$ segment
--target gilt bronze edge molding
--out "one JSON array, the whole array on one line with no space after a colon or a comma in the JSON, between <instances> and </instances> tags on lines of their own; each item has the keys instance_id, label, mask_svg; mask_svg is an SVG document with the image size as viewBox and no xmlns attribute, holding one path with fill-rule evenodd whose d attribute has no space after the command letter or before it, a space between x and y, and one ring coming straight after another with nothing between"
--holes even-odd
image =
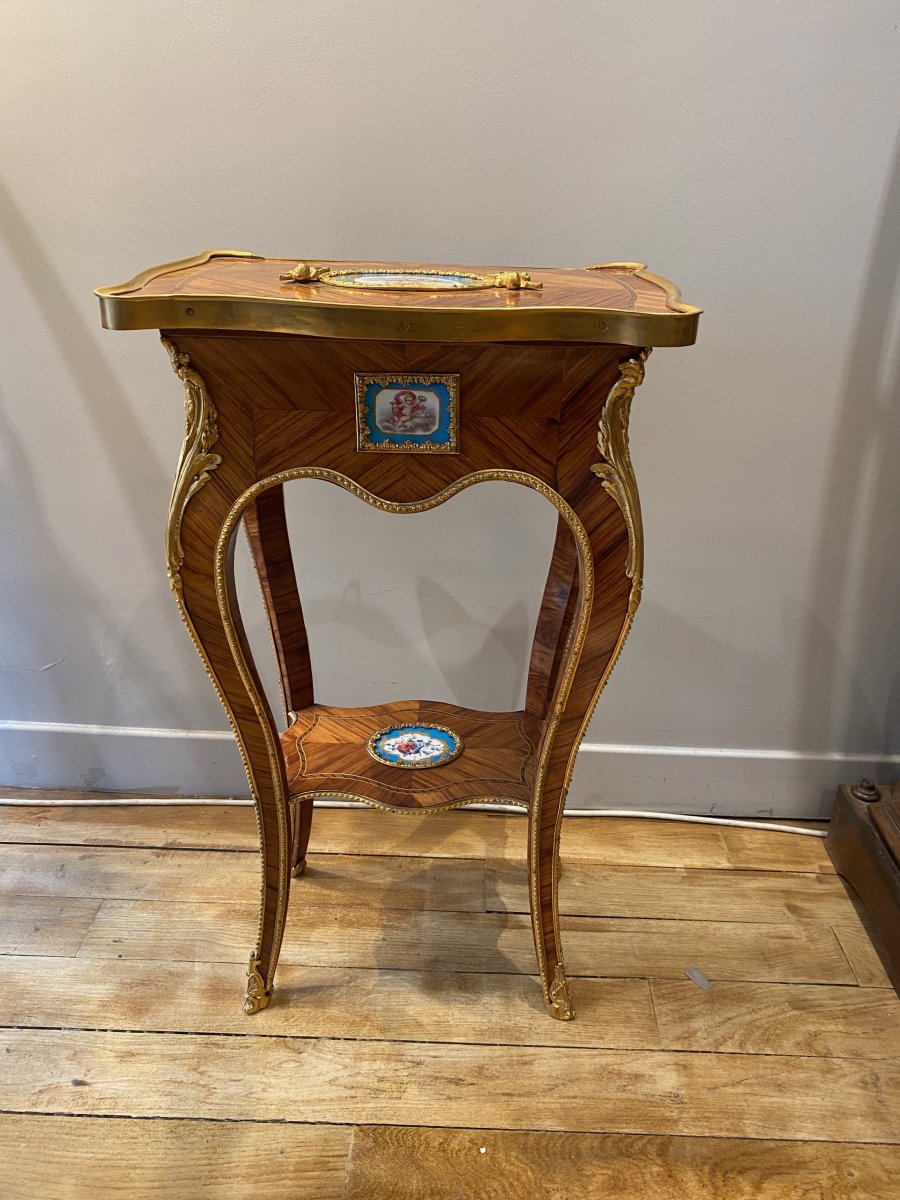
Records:
<instances>
[{"instance_id":1,"label":"gilt bronze edge molding","mask_svg":"<svg viewBox=\"0 0 900 1200\"><path fill-rule=\"evenodd\" d=\"M103 329L229 330L258 334L299 334L309 337L342 337L376 341L413 342L569 342L583 346L692 346L696 341L700 312L638 313L612 308L579 308L547 305L539 308L419 308L355 306L289 299L258 300L225 296L100 296Z\"/></svg>"},{"instance_id":2,"label":"gilt bronze edge molding","mask_svg":"<svg viewBox=\"0 0 900 1200\"><path fill-rule=\"evenodd\" d=\"M249 297L160 295L139 297L99 295L103 327L116 330L161 329L165 330L232 331L407 342L479 343L520 340L581 344L674 347L695 344L700 312L638 313L614 309L565 307L457 309L381 307L283 299L254 299Z\"/></svg>"},{"instance_id":3,"label":"gilt bronze edge molding","mask_svg":"<svg viewBox=\"0 0 900 1200\"><path fill-rule=\"evenodd\" d=\"M671 311L663 313L637 313L623 309L552 305L529 308L515 308L518 293L512 292L508 307L470 309L336 304L291 296L265 299L227 294L200 296L165 293L143 296L135 295L147 282L167 273L206 263L215 258L264 259L261 255L246 251L210 250L188 258L150 267L124 283L96 289L103 327L118 330L146 329L210 329L297 334L325 337L356 337L382 340L476 342L525 339L593 344L676 347L695 343L701 310L684 302L677 284L645 270L645 264L637 262L597 264L576 270L624 269L661 287ZM271 258L272 263L296 261Z\"/></svg>"},{"instance_id":4,"label":"gilt bronze edge molding","mask_svg":"<svg viewBox=\"0 0 900 1200\"><path fill-rule=\"evenodd\" d=\"M138 290L146 284L159 276L190 267L203 265L215 258L235 258L260 260L266 257L252 252L222 249L207 250L186 258L152 266L140 272L131 279L120 284L106 286L95 289L94 294L100 298L125 296ZM178 298L173 294L169 294L169 298Z\"/></svg>"},{"instance_id":5,"label":"gilt bronze edge molding","mask_svg":"<svg viewBox=\"0 0 900 1200\"><path fill-rule=\"evenodd\" d=\"M493 804L530 811L531 806L529 802L521 799L495 795L475 796L422 807L402 806L395 806L383 803L354 792L329 790L306 790L288 797L289 805L317 799L335 799L349 801L401 816L420 816L434 815L476 804Z\"/></svg>"},{"instance_id":6,"label":"gilt bronze edge molding","mask_svg":"<svg viewBox=\"0 0 900 1200\"><path fill-rule=\"evenodd\" d=\"M672 281L655 273L647 271L645 262L613 262L593 264L583 269L593 271L619 269L627 269L635 276L652 283L661 288L666 296L667 305L676 313L701 315L703 310L684 301L680 287Z\"/></svg>"}]
</instances>

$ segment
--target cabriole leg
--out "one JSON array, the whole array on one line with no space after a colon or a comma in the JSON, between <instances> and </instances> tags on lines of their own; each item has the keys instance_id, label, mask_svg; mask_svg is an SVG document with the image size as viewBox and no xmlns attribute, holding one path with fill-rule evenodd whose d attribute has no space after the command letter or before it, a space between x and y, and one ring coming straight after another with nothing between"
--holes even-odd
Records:
<instances>
[{"instance_id":1,"label":"cabriole leg","mask_svg":"<svg viewBox=\"0 0 900 1200\"><path fill-rule=\"evenodd\" d=\"M237 738L255 805L260 836L261 874L260 910L257 941L249 965L243 1011L253 1014L268 1005L283 934L290 881L288 868L290 844L284 765L274 721L257 674L243 628L234 585L235 529L240 516L233 505L254 478L245 454L246 437L238 417L219 425L214 404L199 373L192 367L189 355L165 341L175 370L185 385L187 418L186 433L170 507L166 541L169 577L186 625L215 686Z\"/></svg>"},{"instance_id":2,"label":"cabriole leg","mask_svg":"<svg viewBox=\"0 0 900 1200\"><path fill-rule=\"evenodd\" d=\"M291 878L297 878L303 874L306 866L306 854L310 837L313 812L313 800L311 799L295 801L292 806L292 838L290 868Z\"/></svg>"},{"instance_id":3,"label":"cabriole leg","mask_svg":"<svg viewBox=\"0 0 900 1200\"><path fill-rule=\"evenodd\" d=\"M243 519L265 606L280 676L284 707L290 722L296 712L313 704L314 695L308 641L294 567L286 518L283 486L277 485L266 489L248 505ZM310 837L313 812L312 800L293 803L290 872L293 878L299 877L305 869L305 857Z\"/></svg>"},{"instance_id":4,"label":"cabriole leg","mask_svg":"<svg viewBox=\"0 0 900 1200\"><path fill-rule=\"evenodd\" d=\"M618 374L600 409L596 453L587 449L563 494L570 508L565 513L575 541L560 522L532 654L527 703L531 712L545 721L539 748L530 820L529 863L532 924L545 999L552 1017L570 1020L574 1015L560 941L558 908L559 846L561 819L576 754L600 694L622 648L641 595L643 562L643 541L638 491L628 448L628 420L633 393L642 380L647 350L618 364Z\"/></svg>"}]
</instances>

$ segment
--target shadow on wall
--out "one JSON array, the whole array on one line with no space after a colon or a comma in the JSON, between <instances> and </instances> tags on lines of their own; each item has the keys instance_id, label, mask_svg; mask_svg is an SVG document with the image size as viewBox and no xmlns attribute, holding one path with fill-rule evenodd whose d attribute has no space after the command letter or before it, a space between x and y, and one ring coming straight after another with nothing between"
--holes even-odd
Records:
<instances>
[{"instance_id":1,"label":"shadow on wall","mask_svg":"<svg viewBox=\"0 0 900 1200\"><path fill-rule=\"evenodd\" d=\"M81 414L91 423L91 436L104 448L106 460L117 472L119 488L116 499L125 502L134 531L155 560L159 558L161 538L157 511L147 503L147 494L168 493L170 484L160 465L149 458L145 437L112 371L95 346L93 324L89 327L80 309L69 299L67 283L5 191L0 185L0 226L15 262L47 329L53 331L54 347L64 361L71 380L81 399Z\"/></svg>"},{"instance_id":2,"label":"shadow on wall","mask_svg":"<svg viewBox=\"0 0 900 1200\"><path fill-rule=\"evenodd\" d=\"M464 605L433 579L422 577L417 581L416 592L420 609L422 625L429 643L434 645L445 630L470 626L478 629L483 642L467 661L436 655L436 663L453 702L465 708L470 691L473 672L477 666L482 692L480 701L486 710L511 711L523 706L529 654L534 632L534 623L524 601L514 602L487 628L474 621Z\"/></svg>"},{"instance_id":3,"label":"shadow on wall","mask_svg":"<svg viewBox=\"0 0 900 1200\"><path fill-rule=\"evenodd\" d=\"M41 512L40 481L28 464L39 461L36 449L22 444L3 416L24 399L7 395L0 409L0 433L4 454L2 477L3 569L6 575L2 639L5 657L15 673L40 671L45 680L42 688L17 689L13 675L6 675L2 715L8 719L123 724L123 684L151 688L158 673L150 645L120 644L121 636L107 616L113 600L102 594L102 573L86 561L78 572ZM73 482L80 475L76 448L88 438L98 444L117 480L108 502L125 509L133 535L121 549L122 555L143 555L163 569L161 510L152 497L167 497L170 487L160 464L149 454L146 439L115 377L95 345L94 330L86 320L88 297L83 308L69 298L67 280L46 252L6 191L0 186L0 227L13 259L67 372L72 394L39 398L56 431L73 450L70 467ZM28 758L17 761L15 731L9 731L7 738L6 771L13 770L10 783L27 786L36 778L39 759L41 780L57 776L61 783L91 787L116 786L104 776L109 739L80 737L75 756L62 755L60 736L28 734ZM160 692L153 699L172 713L172 724L190 725L193 713L172 711L171 697ZM59 665L51 663L46 647L64 647ZM124 682L121 663L128 665Z\"/></svg>"},{"instance_id":4,"label":"shadow on wall","mask_svg":"<svg viewBox=\"0 0 900 1200\"><path fill-rule=\"evenodd\" d=\"M288 523L310 644L317 701L328 704L363 705L419 697L485 710L508 711L522 707L530 648L556 530L556 512L542 496L515 483L481 483L431 510L412 515L381 512L324 480L299 480L286 486Z\"/></svg>"},{"instance_id":5,"label":"shadow on wall","mask_svg":"<svg viewBox=\"0 0 900 1200\"><path fill-rule=\"evenodd\" d=\"M470 612L462 602L432 577L418 576L413 587L425 643L431 650L422 667L442 679L444 687L433 686L428 698L490 711L510 711L522 706L530 646L535 624L525 602L514 602L495 618L490 628ZM303 606L315 664L320 629L327 625L354 631L384 651L380 665L384 673L402 676L410 670L392 661L392 653L416 656L403 621L370 603L358 580L353 580L338 597L306 599ZM337 672L315 671L317 681L325 683L321 702L350 704L409 699L409 688L392 680L380 680L372 696L358 694L363 684L357 679L353 688L344 680L335 681ZM444 636L463 633L465 643L478 637L480 645L467 651L443 652Z\"/></svg>"},{"instance_id":6,"label":"shadow on wall","mask_svg":"<svg viewBox=\"0 0 900 1200\"><path fill-rule=\"evenodd\" d=\"M900 750L900 540L897 536L900 514L900 362L891 358L900 276L900 145L888 176L880 220L875 230L868 269L848 358L831 459L823 468L824 498L809 592L816 600L823 619L810 627L802 657L794 745L820 745L823 733L832 737L831 745L840 751L896 753ZM849 691L840 678L840 646L850 663L855 685Z\"/></svg>"},{"instance_id":7,"label":"shadow on wall","mask_svg":"<svg viewBox=\"0 0 900 1200\"><path fill-rule=\"evenodd\" d=\"M24 447L7 419L11 398L0 391L0 586L3 596L0 661L0 716L7 719L53 719L54 714L77 711L80 686L75 659L101 655L95 637L80 618L87 604L87 588L67 563L66 554L54 540L42 518L38 496ZM40 778L37 757L16 746L15 734L6 733L8 748L3 756L4 781L15 786L32 786ZM99 777L93 776L84 786L95 786ZM23 695L22 678L27 679L27 694ZM60 597L66 597L60 613Z\"/></svg>"}]
</instances>

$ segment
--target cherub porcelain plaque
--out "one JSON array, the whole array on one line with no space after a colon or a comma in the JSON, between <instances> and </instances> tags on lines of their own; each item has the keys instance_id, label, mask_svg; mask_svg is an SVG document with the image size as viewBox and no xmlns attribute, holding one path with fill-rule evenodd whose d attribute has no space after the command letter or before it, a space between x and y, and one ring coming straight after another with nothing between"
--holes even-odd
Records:
<instances>
[{"instance_id":1,"label":"cherub porcelain plaque","mask_svg":"<svg viewBox=\"0 0 900 1200\"><path fill-rule=\"evenodd\" d=\"M459 424L458 413L459 375L370 375L356 374L355 381L357 408L357 446L360 451L392 451L457 453Z\"/></svg>"}]
</instances>

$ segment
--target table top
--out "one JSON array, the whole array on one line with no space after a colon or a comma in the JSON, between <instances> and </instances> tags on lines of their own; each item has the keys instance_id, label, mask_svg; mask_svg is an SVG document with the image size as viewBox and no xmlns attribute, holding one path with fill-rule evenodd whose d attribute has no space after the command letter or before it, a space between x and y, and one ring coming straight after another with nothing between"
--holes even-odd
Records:
<instances>
[{"instance_id":1,"label":"table top","mask_svg":"<svg viewBox=\"0 0 900 1200\"><path fill-rule=\"evenodd\" d=\"M114 329L222 329L400 341L539 341L659 346L687 345L695 342L700 309L682 302L677 285L650 273L638 262L609 263L580 268L528 268L323 260L301 262L219 249L152 268L121 285L97 289L103 326Z\"/></svg>"}]
</instances>

